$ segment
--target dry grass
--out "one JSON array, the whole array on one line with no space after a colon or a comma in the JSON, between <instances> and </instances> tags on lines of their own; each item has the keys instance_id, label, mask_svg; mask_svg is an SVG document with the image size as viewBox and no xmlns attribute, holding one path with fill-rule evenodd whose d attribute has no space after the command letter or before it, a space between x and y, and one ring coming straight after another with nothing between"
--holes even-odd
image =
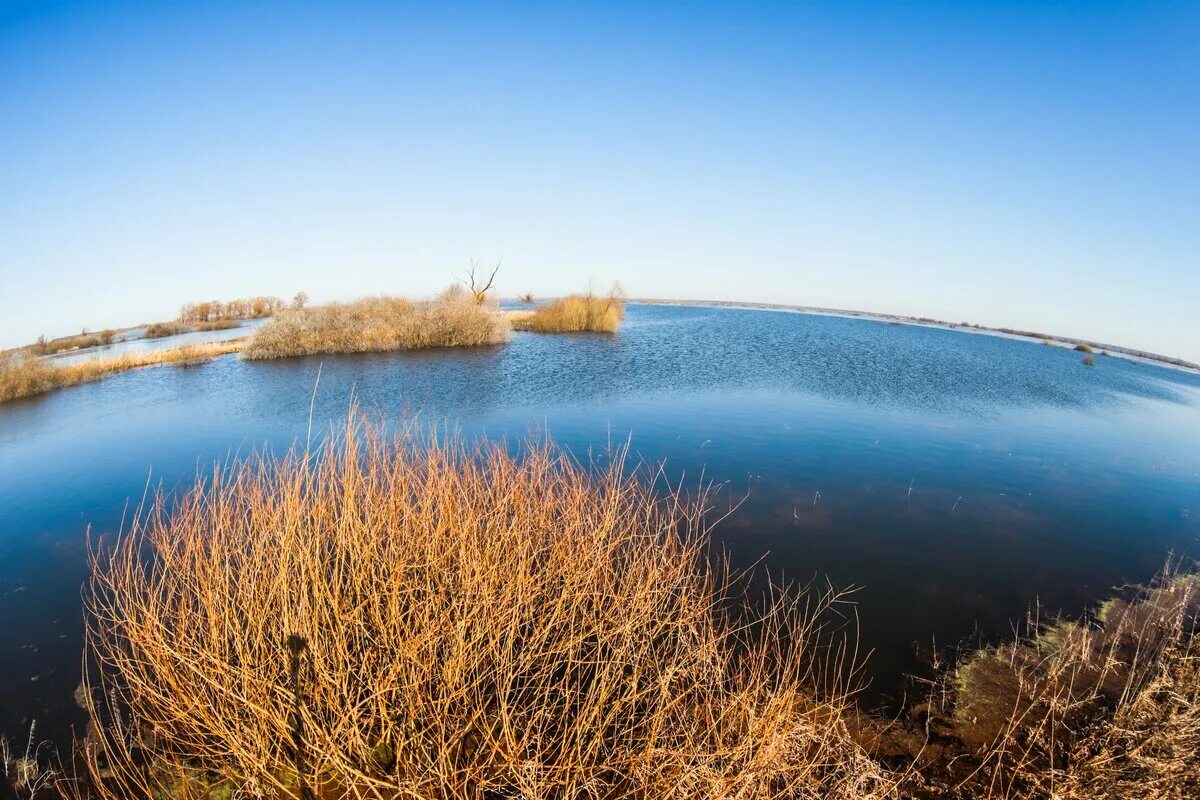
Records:
<instances>
[{"instance_id":1,"label":"dry grass","mask_svg":"<svg viewBox=\"0 0 1200 800\"><path fill-rule=\"evenodd\" d=\"M504 317L492 308L472 302L465 292L449 291L439 299L427 302L416 302L390 297L369 298L350 303L341 303L284 310L255 332L243 353L247 359L266 359L326 353L371 352L504 343L508 339L509 327Z\"/></svg>"},{"instance_id":2,"label":"dry grass","mask_svg":"<svg viewBox=\"0 0 1200 800\"><path fill-rule=\"evenodd\" d=\"M813 613L794 596L777 592L751 619L729 611L727 586L708 564L703 498L653 492L648 473L631 476L620 457L604 470L585 469L548 445L530 445L515 457L507 447L405 430L394 437L351 431L313 456L297 452L219 470L175 502L160 498L113 547L96 552L89 606L88 648L96 664L86 680L92 734L81 753L101 797L297 797L301 780L319 797L430 800L661 798L872 798L885 796L889 783L846 733L846 696L831 679Z\"/></svg>"},{"instance_id":3,"label":"dry grass","mask_svg":"<svg viewBox=\"0 0 1200 800\"><path fill-rule=\"evenodd\" d=\"M85 333L48 340L41 336L37 342L28 348L32 353L38 355L50 355L61 352L78 349L83 349L110 344L117 339L118 332L109 328L95 333Z\"/></svg>"},{"instance_id":4,"label":"dry grass","mask_svg":"<svg viewBox=\"0 0 1200 800\"><path fill-rule=\"evenodd\" d=\"M185 366L201 363L218 356L238 351L244 345L240 339L226 342L192 345L178 348L95 359L58 366L47 360L20 356L11 357L0 365L0 403L45 393L56 389L93 381L118 373L147 366L170 364Z\"/></svg>"},{"instance_id":5,"label":"dry grass","mask_svg":"<svg viewBox=\"0 0 1200 800\"><path fill-rule=\"evenodd\" d=\"M925 790L911 792L919 796L938 797L1082 800L1179 800L1200 796L1200 641L1196 628L1200 607L1200 576L1168 573L1133 598L1109 600L1092 619L1037 626L1027 639L973 653L949 676L943 708L950 715L927 725L941 740L959 743L917 771Z\"/></svg>"},{"instance_id":6,"label":"dry grass","mask_svg":"<svg viewBox=\"0 0 1200 800\"><path fill-rule=\"evenodd\" d=\"M615 290L606 296L597 296L590 293L585 295L573 295L553 301L536 309L527 316L514 317L514 328L544 333L561 332L616 332L624 318L625 306L619 290Z\"/></svg>"}]
</instances>

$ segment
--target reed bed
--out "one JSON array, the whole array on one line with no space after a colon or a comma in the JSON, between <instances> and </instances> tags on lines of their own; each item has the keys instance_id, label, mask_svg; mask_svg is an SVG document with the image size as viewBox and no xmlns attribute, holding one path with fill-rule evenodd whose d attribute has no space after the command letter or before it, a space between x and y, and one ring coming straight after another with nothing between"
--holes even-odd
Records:
<instances>
[{"instance_id":1,"label":"reed bed","mask_svg":"<svg viewBox=\"0 0 1200 800\"><path fill-rule=\"evenodd\" d=\"M185 347L95 359L59 366L49 360L17 355L0 364L0 403L49 392L61 388L94 381L118 373L149 366L168 364L187 366L202 363L218 356L239 351L244 344L240 339L225 342L190 345Z\"/></svg>"},{"instance_id":2,"label":"reed bed","mask_svg":"<svg viewBox=\"0 0 1200 800\"><path fill-rule=\"evenodd\" d=\"M89 605L87 703L91 732L80 753L98 797L408 798L412 800L631 798L873 798L885 796L890 783L847 732L848 701L825 648L817 618L838 596L805 601L779 590L755 607L737 605L725 571L709 566L704 493L655 492L653 472L630 470L619 453L603 469L579 465L545 442L515 448L407 429L392 434L352 428L311 455L260 456L214 472L180 497L160 496L115 543L95 551Z\"/></svg>"},{"instance_id":3,"label":"reed bed","mask_svg":"<svg viewBox=\"0 0 1200 800\"><path fill-rule=\"evenodd\" d=\"M368 298L353 302L294 308L281 311L255 332L244 351L246 359L268 359L326 353L375 352L427 348L499 344L508 340L510 328L506 319L490 306L475 304L463 293L449 291L435 301L415 302L393 297Z\"/></svg>"},{"instance_id":4,"label":"reed bed","mask_svg":"<svg viewBox=\"0 0 1200 800\"><path fill-rule=\"evenodd\" d=\"M617 332L624 317L625 306L619 292L615 291L606 296L589 294L573 295L553 301L537 308L533 312L513 317L513 326L518 329L544 333L561 332Z\"/></svg>"}]
</instances>

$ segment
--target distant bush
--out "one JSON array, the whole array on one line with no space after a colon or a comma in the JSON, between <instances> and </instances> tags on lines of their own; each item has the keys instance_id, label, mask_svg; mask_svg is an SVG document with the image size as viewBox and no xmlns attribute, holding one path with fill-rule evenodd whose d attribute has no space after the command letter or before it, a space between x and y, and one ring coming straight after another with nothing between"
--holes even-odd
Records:
<instances>
[{"instance_id":1,"label":"distant bush","mask_svg":"<svg viewBox=\"0 0 1200 800\"><path fill-rule=\"evenodd\" d=\"M1090 353L1094 352L1092 348L1088 345L1084 343L1077 343L1074 348L1077 351L1086 353Z\"/></svg>"},{"instance_id":2,"label":"distant bush","mask_svg":"<svg viewBox=\"0 0 1200 800\"><path fill-rule=\"evenodd\" d=\"M516 325L521 329L544 333L559 332L615 332L619 327L625 314L625 304L618 288L606 296L596 296L590 293L585 295L572 295L552 302L538 308L530 315L519 320Z\"/></svg>"},{"instance_id":3,"label":"distant bush","mask_svg":"<svg viewBox=\"0 0 1200 800\"><path fill-rule=\"evenodd\" d=\"M502 343L508 339L509 326L505 318L490 306L476 304L474 295L456 288L433 301L415 302L393 297L369 298L350 303L337 303L284 310L256 331L244 351L246 359L267 359L323 353L373 352L455 346L470 346Z\"/></svg>"},{"instance_id":4,"label":"distant bush","mask_svg":"<svg viewBox=\"0 0 1200 800\"><path fill-rule=\"evenodd\" d=\"M163 338L176 335L187 332L191 330L188 326L177 322L161 322L149 324L143 329L142 338L147 339Z\"/></svg>"},{"instance_id":5,"label":"distant bush","mask_svg":"<svg viewBox=\"0 0 1200 800\"><path fill-rule=\"evenodd\" d=\"M231 320L270 317L287 306L279 297L266 296L236 299L224 302L215 300L187 304L181 308L179 322L188 324L210 322L221 320Z\"/></svg>"},{"instance_id":6,"label":"distant bush","mask_svg":"<svg viewBox=\"0 0 1200 800\"><path fill-rule=\"evenodd\" d=\"M80 334L48 340L43 336L38 339L36 343L29 348L35 355L51 355L61 352L78 349L83 349L111 344L117 337L116 331L109 329L94 333L90 333L85 330Z\"/></svg>"},{"instance_id":7,"label":"distant bush","mask_svg":"<svg viewBox=\"0 0 1200 800\"><path fill-rule=\"evenodd\" d=\"M196 331L211 331L231 329L241 327L241 322L237 319L223 319L210 322L196 323L190 326L190 329Z\"/></svg>"}]
</instances>

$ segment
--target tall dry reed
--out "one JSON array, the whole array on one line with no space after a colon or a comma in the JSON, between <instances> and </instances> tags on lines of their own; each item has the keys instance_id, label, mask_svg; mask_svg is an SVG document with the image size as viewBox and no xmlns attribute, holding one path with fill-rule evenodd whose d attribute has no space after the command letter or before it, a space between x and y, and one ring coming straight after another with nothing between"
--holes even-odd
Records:
<instances>
[{"instance_id":1,"label":"tall dry reed","mask_svg":"<svg viewBox=\"0 0 1200 800\"><path fill-rule=\"evenodd\" d=\"M849 738L844 719L848 702L822 654L813 608L782 592L751 617L730 611L728 587L707 561L704 498L653 492L650 474L630 474L620 457L600 471L580 466L549 445L530 445L516 456L503 445L432 437L410 429L389 438L376 430L352 431L318 453L256 458L210 475L176 501L161 496L112 547L96 551L89 607L88 649L96 665L86 679L92 734L82 752L99 795L106 798L207 796L403 798L437 800L612 798L873 798L888 788L878 769Z\"/></svg>"},{"instance_id":2,"label":"tall dry reed","mask_svg":"<svg viewBox=\"0 0 1200 800\"><path fill-rule=\"evenodd\" d=\"M619 289L615 289L606 296L598 296L591 293L564 297L537 308L532 312L514 319L514 325L520 329L546 333L555 332L616 332L624 318L625 306Z\"/></svg>"},{"instance_id":3,"label":"tall dry reed","mask_svg":"<svg viewBox=\"0 0 1200 800\"><path fill-rule=\"evenodd\" d=\"M491 307L476 304L455 293L449 293L434 301L415 302L393 297L369 298L350 303L336 303L283 310L255 332L244 352L246 359L266 359L326 353L347 353L497 344L507 341L509 333L508 322Z\"/></svg>"}]
</instances>

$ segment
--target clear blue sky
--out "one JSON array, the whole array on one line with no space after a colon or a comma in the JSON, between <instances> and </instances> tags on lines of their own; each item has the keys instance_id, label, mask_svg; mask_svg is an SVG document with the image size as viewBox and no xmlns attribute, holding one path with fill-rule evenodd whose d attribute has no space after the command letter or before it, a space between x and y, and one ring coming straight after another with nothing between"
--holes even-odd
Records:
<instances>
[{"instance_id":1,"label":"clear blue sky","mask_svg":"<svg viewBox=\"0 0 1200 800\"><path fill-rule=\"evenodd\" d=\"M32 2L0 5L0 346L52 335L170 317L185 300L306 290L315 300L434 292L475 258L504 260L500 291L552 295L618 279L636 296L788 302L922 315L1078 335L1200 360L1200 2L1179 3L922 3L398 4Z\"/></svg>"}]
</instances>

